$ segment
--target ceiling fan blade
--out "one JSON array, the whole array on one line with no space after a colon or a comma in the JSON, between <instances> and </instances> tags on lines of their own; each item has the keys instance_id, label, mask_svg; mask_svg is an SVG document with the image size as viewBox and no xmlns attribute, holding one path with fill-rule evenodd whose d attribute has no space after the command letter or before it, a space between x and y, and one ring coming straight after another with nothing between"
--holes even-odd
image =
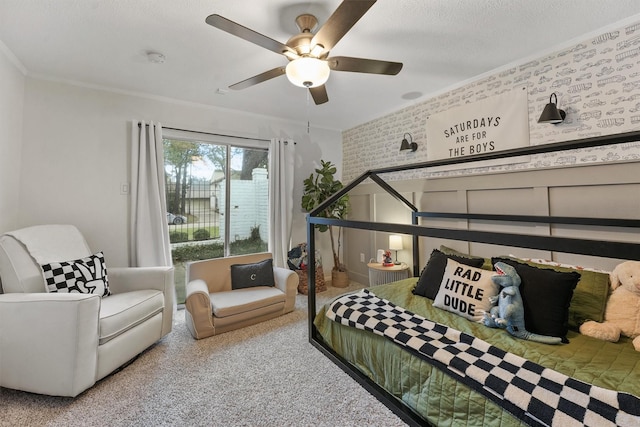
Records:
<instances>
[{"instance_id":1,"label":"ceiling fan blade","mask_svg":"<svg viewBox=\"0 0 640 427\"><path fill-rule=\"evenodd\" d=\"M364 14L372 7L376 0L344 0L316 33L311 42L311 46L322 45L325 51L331 50Z\"/></svg>"},{"instance_id":2,"label":"ceiling fan blade","mask_svg":"<svg viewBox=\"0 0 640 427\"><path fill-rule=\"evenodd\" d=\"M257 32L228 19L216 14L212 14L205 19L206 23L212 26L272 51L279 54L284 54L284 52L291 52L295 54L296 52L284 44L277 41Z\"/></svg>"},{"instance_id":3,"label":"ceiling fan blade","mask_svg":"<svg viewBox=\"0 0 640 427\"><path fill-rule=\"evenodd\" d=\"M309 89L310 92L316 105L319 105L328 102L328 97L325 85L314 87Z\"/></svg>"},{"instance_id":4,"label":"ceiling fan blade","mask_svg":"<svg viewBox=\"0 0 640 427\"><path fill-rule=\"evenodd\" d=\"M395 75L399 73L403 66L403 63L350 57L339 56L329 58L328 61L329 66L332 70L378 74Z\"/></svg>"},{"instance_id":5,"label":"ceiling fan blade","mask_svg":"<svg viewBox=\"0 0 640 427\"><path fill-rule=\"evenodd\" d=\"M230 89L236 90L240 90L257 84L285 74L285 67L278 67L262 73L242 81L229 86Z\"/></svg>"}]
</instances>

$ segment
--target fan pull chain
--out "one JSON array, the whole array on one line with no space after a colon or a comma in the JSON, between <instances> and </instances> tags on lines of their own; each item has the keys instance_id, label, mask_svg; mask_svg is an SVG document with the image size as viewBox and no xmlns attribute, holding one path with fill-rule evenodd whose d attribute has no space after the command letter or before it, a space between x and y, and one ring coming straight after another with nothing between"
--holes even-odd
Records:
<instances>
[{"instance_id":1,"label":"fan pull chain","mask_svg":"<svg viewBox=\"0 0 640 427\"><path fill-rule=\"evenodd\" d=\"M310 132L310 92L308 89L306 92L306 101L307 119L307 133L309 136Z\"/></svg>"}]
</instances>

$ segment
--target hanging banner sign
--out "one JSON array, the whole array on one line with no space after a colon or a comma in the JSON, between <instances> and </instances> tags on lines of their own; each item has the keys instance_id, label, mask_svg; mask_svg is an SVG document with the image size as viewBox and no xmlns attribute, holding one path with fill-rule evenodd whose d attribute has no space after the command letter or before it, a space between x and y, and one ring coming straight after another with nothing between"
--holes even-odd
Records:
<instances>
[{"instance_id":1,"label":"hanging banner sign","mask_svg":"<svg viewBox=\"0 0 640 427\"><path fill-rule=\"evenodd\" d=\"M450 109L430 116L427 121L427 157L429 161L463 157L528 146L529 142L528 102L526 88L518 88L505 93L475 102Z\"/></svg>"}]
</instances>

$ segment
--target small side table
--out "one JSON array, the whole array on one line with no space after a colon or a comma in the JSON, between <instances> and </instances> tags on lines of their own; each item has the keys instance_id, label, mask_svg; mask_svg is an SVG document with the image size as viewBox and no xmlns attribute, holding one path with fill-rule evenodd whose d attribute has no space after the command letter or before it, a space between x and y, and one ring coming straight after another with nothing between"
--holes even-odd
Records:
<instances>
[{"instance_id":1,"label":"small side table","mask_svg":"<svg viewBox=\"0 0 640 427\"><path fill-rule=\"evenodd\" d=\"M410 270L408 265L404 263L386 267L379 263L368 263L369 277L369 286L373 286L396 281L408 278L410 274Z\"/></svg>"}]
</instances>

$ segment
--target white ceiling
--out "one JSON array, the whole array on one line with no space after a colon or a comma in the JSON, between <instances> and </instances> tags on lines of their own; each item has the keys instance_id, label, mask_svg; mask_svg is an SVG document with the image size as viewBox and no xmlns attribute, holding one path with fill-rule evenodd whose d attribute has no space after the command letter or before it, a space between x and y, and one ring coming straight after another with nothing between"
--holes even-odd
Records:
<instances>
[{"instance_id":1,"label":"white ceiling","mask_svg":"<svg viewBox=\"0 0 640 427\"><path fill-rule=\"evenodd\" d=\"M339 4L340 0L308 1L270 0L0 0L0 39L30 76L71 82L216 106L283 118L328 128L344 130L400 109L485 72L564 46L569 41L640 13L639 0L379 0L334 48L330 54L404 62L404 68L396 77L333 71L326 85L330 102L315 106L305 90L294 86L283 76L243 90L218 94L217 90L286 63L286 58L205 24L206 16L216 13L283 43L298 30L293 20L301 13L314 13L322 24ZM160 52L167 57L164 64L149 63L146 53L150 51Z\"/></svg>"}]
</instances>

